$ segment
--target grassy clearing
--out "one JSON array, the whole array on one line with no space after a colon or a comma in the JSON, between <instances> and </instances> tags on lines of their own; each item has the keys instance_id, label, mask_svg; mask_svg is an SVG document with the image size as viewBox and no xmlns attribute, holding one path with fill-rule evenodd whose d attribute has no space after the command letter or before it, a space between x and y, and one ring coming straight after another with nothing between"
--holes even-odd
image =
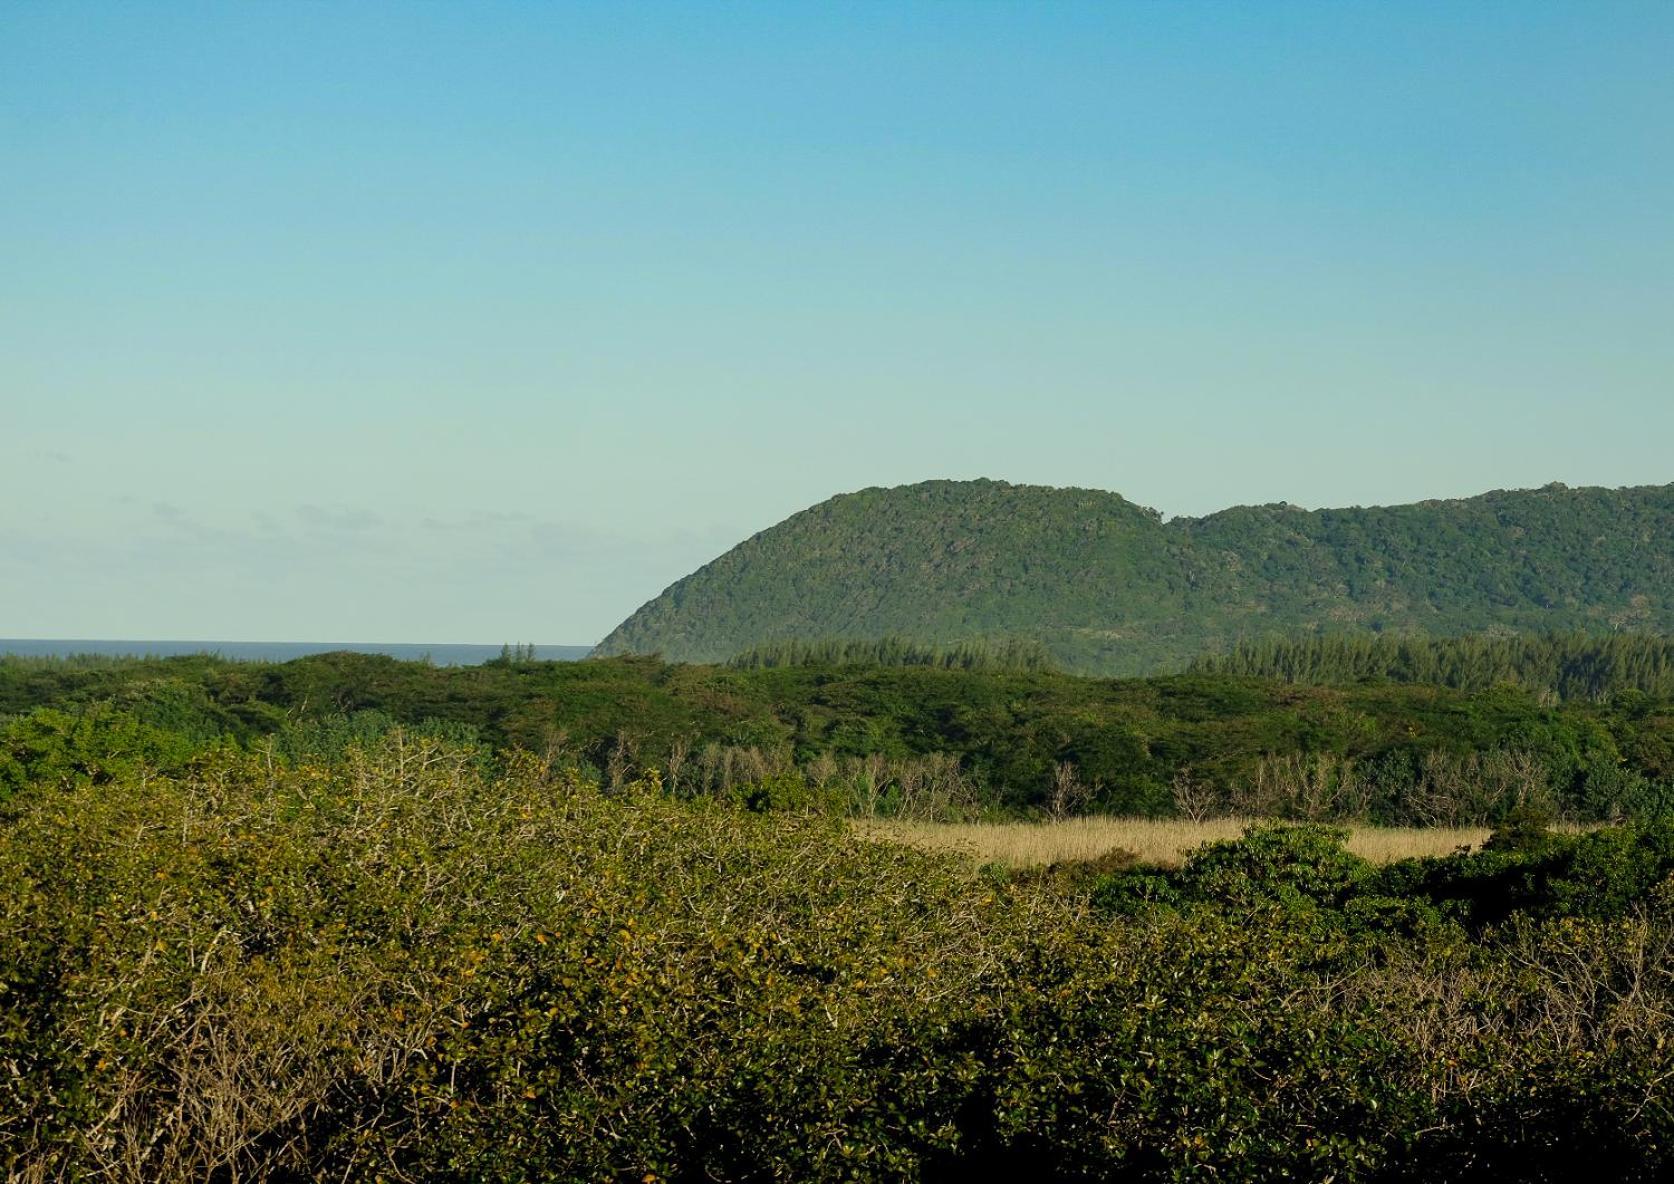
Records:
<instances>
[{"instance_id":1,"label":"grassy clearing","mask_svg":"<svg viewBox=\"0 0 1674 1184\"><path fill-rule=\"evenodd\" d=\"M872 820L855 824L863 834L925 850L965 852L984 862L1000 862L1016 868L1068 861L1091 860L1118 848L1134 852L1144 863L1177 866L1187 851L1209 841L1238 838L1252 819L1222 818L1203 821L1098 816L1045 823L938 823ZM1401 828L1351 825L1348 849L1378 864L1417 856L1446 855L1463 846L1478 847L1491 832L1483 827Z\"/></svg>"}]
</instances>

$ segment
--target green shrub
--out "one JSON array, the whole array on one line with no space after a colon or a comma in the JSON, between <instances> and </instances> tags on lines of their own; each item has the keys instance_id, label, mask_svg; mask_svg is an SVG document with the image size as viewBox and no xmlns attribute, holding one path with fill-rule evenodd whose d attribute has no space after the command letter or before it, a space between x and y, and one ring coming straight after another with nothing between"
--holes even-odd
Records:
<instances>
[{"instance_id":1,"label":"green shrub","mask_svg":"<svg viewBox=\"0 0 1674 1184\"><path fill-rule=\"evenodd\" d=\"M763 778L737 787L733 794L745 809L757 813L774 812L805 815L841 816L847 804L848 795L841 786L834 785L823 788L818 787L797 773Z\"/></svg>"},{"instance_id":2,"label":"green shrub","mask_svg":"<svg viewBox=\"0 0 1674 1184\"><path fill-rule=\"evenodd\" d=\"M1524 806L1512 810L1484 843L1484 851L1525 856L1537 856L1563 846L1563 839L1551 830L1553 819L1546 811Z\"/></svg>"},{"instance_id":3,"label":"green shrub","mask_svg":"<svg viewBox=\"0 0 1674 1184\"><path fill-rule=\"evenodd\" d=\"M139 773L142 769L178 771L186 767L203 745L190 736L147 724L133 715L100 705L73 713L45 707L14 718L0 728L0 801L29 786L69 787L84 784L101 784Z\"/></svg>"},{"instance_id":4,"label":"green shrub","mask_svg":"<svg viewBox=\"0 0 1674 1184\"><path fill-rule=\"evenodd\" d=\"M1290 907L1338 905L1371 870L1370 863L1346 851L1347 830L1319 825L1255 825L1246 829L1241 839L1207 844L1190 854L1178 879L1182 890L1189 897L1234 905L1271 902Z\"/></svg>"},{"instance_id":5,"label":"green shrub","mask_svg":"<svg viewBox=\"0 0 1674 1184\"><path fill-rule=\"evenodd\" d=\"M16 796L0 836L0 1161L24 1179L636 1180L928 1180L1006 1173L1044 1180L1542 1179L1582 1158L1578 1137L1610 1178L1659 1178L1674 1130L1662 1084L1674 1073L1674 919L1666 893L1647 889L1617 918L1527 917L1469 940L1457 926L1387 922L1388 900L1328 828L1256 828L1241 842L1207 847L1166 884L1189 899L1180 910L1112 920L1052 876L1025 884L867 839L830 820L672 802L650 781L603 792L554 763L516 754L490 772L473 751L394 732L329 764L289 764L230 749L199 757L177 776L119 772ZM1609 866L1622 885L1646 883L1667 841L1645 832L1567 864L1576 882ZM1359 908L1378 923L1326 924Z\"/></svg>"}]
</instances>

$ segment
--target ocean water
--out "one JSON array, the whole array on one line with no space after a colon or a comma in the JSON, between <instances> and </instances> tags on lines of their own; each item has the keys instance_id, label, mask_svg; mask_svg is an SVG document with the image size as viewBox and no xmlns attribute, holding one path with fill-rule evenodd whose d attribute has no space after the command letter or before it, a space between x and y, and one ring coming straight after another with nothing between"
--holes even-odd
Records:
<instances>
[{"instance_id":1,"label":"ocean water","mask_svg":"<svg viewBox=\"0 0 1674 1184\"><path fill-rule=\"evenodd\" d=\"M0 655L50 657L93 655L121 657L162 657L211 653L230 660L282 662L314 654L341 651L384 655L408 661L427 660L442 666L476 665L500 656L502 644L344 643L133 640L90 639L0 639ZM538 660L578 660L589 654L591 646L536 645L534 657Z\"/></svg>"}]
</instances>

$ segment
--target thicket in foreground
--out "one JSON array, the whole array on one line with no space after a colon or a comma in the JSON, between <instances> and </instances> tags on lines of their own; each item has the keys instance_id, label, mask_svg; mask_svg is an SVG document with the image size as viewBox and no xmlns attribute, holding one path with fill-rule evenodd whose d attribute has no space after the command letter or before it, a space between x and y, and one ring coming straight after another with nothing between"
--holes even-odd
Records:
<instances>
[{"instance_id":1,"label":"thicket in foreground","mask_svg":"<svg viewBox=\"0 0 1674 1184\"><path fill-rule=\"evenodd\" d=\"M228 750L204 753L172 777L120 770L103 784L34 785L0 815L0 1151L11 1179L756 1180L913 1180L1010 1170L1049 1180L1483 1179L1665 1178L1673 1126L1664 1083L1674 1071L1674 917L1664 890L1640 891L1602 915L1519 917L1472 932L1422 912L1338 907L1342 868L1317 832L1207 857L1216 888L1201 902L1107 916L1051 883L1021 883L859 838L835 823L672 802L650 782L602 792L553 767L520 757L492 778L472 753L397 734L330 767L292 767Z\"/></svg>"}]
</instances>

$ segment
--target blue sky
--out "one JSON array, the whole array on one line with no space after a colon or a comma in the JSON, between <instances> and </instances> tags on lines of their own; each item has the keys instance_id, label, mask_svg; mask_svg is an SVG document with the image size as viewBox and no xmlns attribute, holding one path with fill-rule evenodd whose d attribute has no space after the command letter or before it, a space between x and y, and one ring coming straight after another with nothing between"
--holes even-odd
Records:
<instances>
[{"instance_id":1,"label":"blue sky","mask_svg":"<svg viewBox=\"0 0 1674 1184\"><path fill-rule=\"evenodd\" d=\"M1549 482L1615 485L1674 481L1674 4L1221 3L724 5L11 3L0 7L0 636L588 642L692 567L804 505L866 485L973 476L1108 488L1174 515L1239 503L1382 504Z\"/></svg>"}]
</instances>

